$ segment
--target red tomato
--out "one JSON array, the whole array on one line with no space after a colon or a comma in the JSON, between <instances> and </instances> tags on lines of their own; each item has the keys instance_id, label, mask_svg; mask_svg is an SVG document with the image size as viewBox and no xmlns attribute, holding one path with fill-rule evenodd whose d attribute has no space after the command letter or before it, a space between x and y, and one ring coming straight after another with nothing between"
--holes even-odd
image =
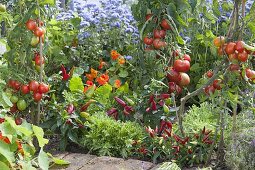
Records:
<instances>
[{"instance_id":1,"label":"red tomato","mask_svg":"<svg viewBox=\"0 0 255 170\"><path fill-rule=\"evenodd\" d=\"M237 53L233 53L233 54L228 55L228 58L230 62L236 62L234 63L238 62L238 58Z\"/></svg>"},{"instance_id":2,"label":"red tomato","mask_svg":"<svg viewBox=\"0 0 255 170\"><path fill-rule=\"evenodd\" d=\"M186 60L182 60L178 59L176 61L175 59L174 65L174 69L179 72L185 72L189 71L190 67L190 62Z\"/></svg>"},{"instance_id":3,"label":"red tomato","mask_svg":"<svg viewBox=\"0 0 255 170\"><path fill-rule=\"evenodd\" d=\"M154 14L147 14L146 17L146 21L150 19L153 15Z\"/></svg>"},{"instance_id":4,"label":"red tomato","mask_svg":"<svg viewBox=\"0 0 255 170\"><path fill-rule=\"evenodd\" d=\"M229 42L226 47L225 52L229 55L234 53L235 51L236 43L232 42Z\"/></svg>"},{"instance_id":5,"label":"red tomato","mask_svg":"<svg viewBox=\"0 0 255 170\"><path fill-rule=\"evenodd\" d=\"M168 86L169 86L168 92L170 93L174 93L178 95L182 93L182 88L174 82L169 82Z\"/></svg>"},{"instance_id":6,"label":"red tomato","mask_svg":"<svg viewBox=\"0 0 255 170\"><path fill-rule=\"evenodd\" d=\"M26 23L26 28L29 30L34 31L37 27L36 21L31 19L29 19Z\"/></svg>"},{"instance_id":7,"label":"red tomato","mask_svg":"<svg viewBox=\"0 0 255 170\"><path fill-rule=\"evenodd\" d=\"M10 107L10 112L13 113L17 112L18 111L17 104L15 102L11 108Z\"/></svg>"},{"instance_id":8,"label":"red tomato","mask_svg":"<svg viewBox=\"0 0 255 170\"><path fill-rule=\"evenodd\" d=\"M244 50L244 42L242 41L237 41L235 48L235 50L236 50L240 53L242 53Z\"/></svg>"},{"instance_id":9,"label":"red tomato","mask_svg":"<svg viewBox=\"0 0 255 170\"><path fill-rule=\"evenodd\" d=\"M245 70L246 76L250 79L254 79L255 77L255 71L248 68L246 69Z\"/></svg>"},{"instance_id":10,"label":"red tomato","mask_svg":"<svg viewBox=\"0 0 255 170\"><path fill-rule=\"evenodd\" d=\"M148 38L146 35L146 38L145 36L143 40L146 45L151 45L153 42L153 38Z\"/></svg>"},{"instance_id":11,"label":"red tomato","mask_svg":"<svg viewBox=\"0 0 255 170\"><path fill-rule=\"evenodd\" d=\"M156 49L160 49L161 47L165 47L166 46L166 42L164 42L159 39L154 39L153 44L154 48Z\"/></svg>"},{"instance_id":12,"label":"red tomato","mask_svg":"<svg viewBox=\"0 0 255 170\"><path fill-rule=\"evenodd\" d=\"M9 79L8 84L9 87L14 88L15 80Z\"/></svg>"},{"instance_id":13,"label":"red tomato","mask_svg":"<svg viewBox=\"0 0 255 170\"><path fill-rule=\"evenodd\" d=\"M20 118L16 118L15 121L16 125L21 125L22 123L22 119Z\"/></svg>"},{"instance_id":14,"label":"red tomato","mask_svg":"<svg viewBox=\"0 0 255 170\"><path fill-rule=\"evenodd\" d=\"M14 89L19 90L21 86L21 83L17 81L15 81L13 85L13 87Z\"/></svg>"},{"instance_id":15,"label":"red tomato","mask_svg":"<svg viewBox=\"0 0 255 170\"><path fill-rule=\"evenodd\" d=\"M221 90L221 86L222 80L220 79L215 79L213 82L213 87L218 90Z\"/></svg>"},{"instance_id":16,"label":"red tomato","mask_svg":"<svg viewBox=\"0 0 255 170\"><path fill-rule=\"evenodd\" d=\"M42 28L38 27L34 30L34 35L38 37L42 37L44 33L44 30Z\"/></svg>"},{"instance_id":17,"label":"red tomato","mask_svg":"<svg viewBox=\"0 0 255 170\"><path fill-rule=\"evenodd\" d=\"M167 74L167 77L170 82L177 82L181 80L181 76L179 72L178 72L172 68L171 67Z\"/></svg>"},{"instance_id":18,"label":"red tomato","mask_svg":"<svg viewBox=\"0 0 255 170\"><path fill-rule=\"evenodd\" d=\"M231 64L229 67L230 71L239 71L240 67L238 64Z\"/></svg>"},{"instance_id":19,"label":"red tomato","mask_svg":"<svg viewBox=\"0 0 255 170\"><path fill-rule=\"evenodd\" d=\"M28 94L30 90L29 89L29 85L22 85L21 88L21 92L24 94Z\"/></svg>"},{"instance_id":20,"label":"red tomato","mask_svg":"<svg viewBox=\"0 0 255 170\"><path fill-rule=\"evenodd\" d=\"M153 34L155 39L158 38L165 38L166 34L166 31L164 30L160 30L154 29Z\"/></svg>"},{"instance_id":21,"label":"red tomato","mask_svg":"<svg viewBox=\"0 0 255 170\"><path fill-rule=\"evenodd\" d=\"M188 61L191 62L191 58L188 54L184 54L183 59Z\"/></svg>"},{"instance_id":22,"label":"red tomato","mask_svg":"<svg viewBox=\"0 0 255 170\"><path fill-rule=\"evenodd\" d=\"M37 92L39 85L39 83L37 81L33 80L29 82L29 87L30 91Z\"/></svg>"},{"instance_id":23,"label":"red tomato","mask_svg":"<svg viewBox=\"0 0 255 170\"><path fill-rule=\"evenodd\" d=\"M213 85L211 85L207 86L204 90L204 91L207 95L214 94L215 90L215 89Z\"/></svg>"},{"instance_id":24,"label":"red tomato","mask_svg":"<svg viewBox=\"0 0 255 170\"><path fill-rule=\"evenodd\" d=\"M33 97L35 102L39 102L42 98L42 94L37 92L36 91L33 95Z\"/></svg>"},{"instance_id":25,"label":"red tomato","mask_svg":"<svg viewBox=\"0 0 255 170\"><path fill-rule=\"evenodd\" d=\"M166 19L163 19L161 22L161 24L162 28L166 30L170 30L171 28L171 27L168 23Z\"/></svg>"},{"instance_id":26,"label":"red tomato","mask_svg":"<svg viewBox=\"0 0 255 170\"><path fill-rule=\"evenodd\" d=\"M40 55L39 54L35 54L34 60L36 65L40 65L45 63L44 58L45 57L42 57L42 61L41 62Z\"/></svg>"},{"instance_id":27,"label":"red tomato","mask_svg":"<svg viewBox=\"0 0 255 170\"><path fill-rule=\"evenodd\" d=\"M222 36L218 36L220 37L216 37L213 41L214 45L217 47L221 47L225 42L225 38Z\"/></svg>"},{"instance_id":28,"label":"red tomato","mask_svg":"<svg viewBox=\"0 0 255 170\"><path fill-rule=\"evenodd\" d=\"M49 86L47 84L41 83L38 88L38 92L41 93L47 93L49 90Z\"/></svg>"},{"instance_id":29,"label":"red tomato","mask_svg":"<svg viewBox=\"0 0 255 170\"><path fill-rule=\"evenodd\" d=\"M246 51L244 49L243 52L239 53L238 54L238 60L242 62L246 62L248 59L248 55Z\"/></svg>"},{"instance_id":30,"label":"red tomato","mask_svg":"<svg viewBox=\"0 0 255 170\"><path fill-rule=\"evenodd\" d=\"M188 74L182 72L180 73L181 79L182 80L176 83L182 87L183 86L187 86L190 82L190 76L189 78Z\"/></svg>"},{"instance_id":31,"label":"red tomato","mask_svg":"<svg viewBox=\"0 0 255 170\"><path fill-rule=\"evenodd\" d=\"M179 56L181 52L178 48L176 51L175 49L172 53L172 56L175 57Z\"/></svg>"},{"instance_id":32,"label":"red tomato","mask_svg":"<svg viewBox=\"0 0 255 170\"><path fill-rule=\"evenodd\" d=\"M211 78L213 75L214 74L213 71L209 70L208 72L207 70L206 76L209 78Z\"/></svg>"}]
</instances>

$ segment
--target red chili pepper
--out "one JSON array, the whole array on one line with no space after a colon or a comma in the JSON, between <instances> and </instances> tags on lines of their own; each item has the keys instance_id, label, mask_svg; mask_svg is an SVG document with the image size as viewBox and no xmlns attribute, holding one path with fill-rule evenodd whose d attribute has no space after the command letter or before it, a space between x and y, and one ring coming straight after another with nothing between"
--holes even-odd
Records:
<instances>
[{"instance_id":1,"label":"red chili pepper","mask_svg":"<svg viewBox=\"0 0 255 170\"><path fill-rule=\"evenodd\" d=\"M176 142L178 142L182 139L180 137L175 134L173 136Z\"/></svg>"},{"instance_id":2,"label":"red chili pepper","mask_svg":"<svg viewBox=\"0 0 255 170\"><path fill-rule=\"evenodd\" d=\"M209 137L209 135L205 135L202 141L203 142L205 142Z\"/></svg>"},{"instance_id":3,"label":"red chili pepper","mask_svg":"<svg viewBox=\"0 0 255 170\"><path fill-rule=\"evenodd\" d=\"M211 130L206 130L205 133L205 135L207 135L211 133L213 131Z\"/></svg>"},{"instance_id":4,"label":"red chili pepper","mask_svg":"<svg viewBox=\"0 0 255 170\"><path fill-rule=\"evenodd\" d=\"M202 134L205 134L205 125L202 131Z\"/></svg>"},{"instance_id":5,"label":"red chili pepper","mask_svg":"<svg viewBox=\"0 0 255 170\"><path fill-rule=\"evenodd\" d=\"M171 148L175 149L174 155L178 154L180 151L180 146L174 146Z\"/></svg>"},{"instance_id":6,"label":"red chili pepper","mask_svg":"<svg viewBox=\"0 0 255 170\"><path fill-rule=\"evenodd\" d=\"M159 133L160 133L164 130L165 126L166 125L165 120L161 119L160 122L160 126Z\"/></svg>"},{"instance_id":7,"label":"red chili pepper","mask_svg":"<svg viewBox=\"0 0 255 170\"><path fill-rule=\"evenodd\" d=\"M161 93L160 98L164 100L165 99L170 98L170 94L162 94Z\"/></svg>"},{"instance_id":8,"label":"red chili pepper","mask_svg":"<svg viewBox=\"0 0 255 170\"><path fill-rule=\"evenodd\" d=\"M130 113L126 110L124 108L123 112L125 116L128 116Z\"/></svg>"},{"instance_id":9,"label":"red chili pepper","mask_svg":"<svg viewBox=\"0 0 255 170\"><path fill-rule=\"evenodd\" d=\"M171 131L170 131L166 129L164 129L164 130L168 136L169 137L171 137Z\"/></svg>"},{"instance_id":10,"label":"red chili pepper","mask_svg":"<svg viewBox=\"0 0 255 170\"><path fill-rule=\"evenodd\" d=\"M125 107L127 104L121 99L117 97L114 97L115 101L123 107Z\"/></svg>"},{"instance_id":11,"label":"red chili pepper","mask_svg":"<svg viewBox=\"0 0 255 170\"><path fill-rule=\"evenodd\" d=\"M151 110L155 111L156 110L157 110L156 102L153 100L151 104Z\"/></svg>"},{"instance_id":12,"label":"red chili pepper","mask_svg":"<svg viewBox=\"0 0 255 170\"><path fill-rule=\"evenodd\" d=\"M125 106L124 109L125 110L128 112L133 112L134 110L132 106Z\"/></svg>"},{"instance_id":13,"label":"red chili pepper","mask_svg":"<svg viewBox=\"0 0 255 170\"><path fill-rule=\"evenodd\" d=\"M186 137L184 140L182 139L181 138L180 143L183 145L187 145L185 144L189 141L189 137Z\"/></svg>"},{"instance_id":14,"label":"red chili pepper","mask_svg":"<svg viewBox=\"0 0 255 170\"><path fill-rule=\"evenodd\" d=\"M157 103L161 106L162 106L166 103L162 100L161 100Z\"/></svg>"},{"instance_id":15,"label":"red chili pepper","mask_svg":"<svg viewBox=\"0 0 255 170\"><path fill-rule=\"evenodd\" d=\"M198 134L194 134L194 136L197 140L199 137L199 135Z\"/></svg>"},{"instance_id":16,"label":"red chili pepper","mask_svg":"<svg viewBox=\"0 0 255 170\"><path fill-rule=\"evenodd\" d=\"M172 123L170 121L166 121L166 125L168 128L172 130Z\"/></svg>"},{"instance_id":17,"label":"red chili pepper","mask_svg":"<svg viewBox=\"0 0 255 170\"><path fill-rule=\"evenodd\" d=\"M92 99L90 100L81 107L80 111L83 112L87 110L87 109L91 104L92 103L96 101Z\"/></svg>"},{"instance_id":18,"label":"red chili pepper","mask_svg":"<svg viewBox=\"0 0 255 170\"><path fill-rule=\"evenodd\" d=\"M152 94L151 96L150 94L149 103L150 104L153 100L154 102L154 94Z\"/></svg>"},{"instance_id":19,"label":"red chili pepper","mask_svg":"<svg viewBox=\"0 0 255 170\"><path fill-rule=\"evenodd\" d=\"M116 108L111 108L111 109L107 111L107 115L109 116L113 114L118 111Z\"/></svg>"},{"instance_id":20,"label":"red chili pepper","mask_svg":"<svg viewBox=\"0 0 255 170\"><path fill-rule=\"evenodd\" d=\"M207 140L205 141L204 142L204 143L209 144L213 144L213 141L211 140Z\"/></svg>"},{"instance_id":21,"label":"red chili pepper","mask_svg":"<svg viewBox=\"0 0 255 170\"><path fill-rule=\"evenodd\" d=\"M62 80L64 80L64 81L69 79L70 75L69 73L68 75L65 68L62 64L61 66L62 76Z\"/></svg>"}]
</instances>

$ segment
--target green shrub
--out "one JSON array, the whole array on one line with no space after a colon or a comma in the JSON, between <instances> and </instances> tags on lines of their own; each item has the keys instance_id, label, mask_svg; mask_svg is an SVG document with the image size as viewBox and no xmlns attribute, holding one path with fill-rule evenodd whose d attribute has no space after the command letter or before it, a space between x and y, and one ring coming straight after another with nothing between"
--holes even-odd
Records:
<instances>
[{"instance_id":1,"label":"green shrub","mask_svg":"<svg viewBox=\"0 0 255 170\"><path fill-rule=\"evenodd\" d=\"M185 116L183 121L184 131L187 133L198 133L204 127L206 127L206 129L211 130L214 132L216 123L217 123L217 117L219 112L218 109L213 107L213 105L208 103L209 102L205 102L201 104L200 107L193 105L190 109Z\"/></svg>"},{"instance_id":2,"label":"green shrub","mask_svg":"<svg viewBox=\"0 0 255 170\"><path fill-rule=\"evenodd\" d=\"M250 170L254 169L255 165L255 116L254 114L249 112L248 110L237 116L237 126L236 143L234 143L231 137L231 133L226 133L229 135L227 136L226 136L230 142L228 143L227 147L226 158L227 164L231 169L236 170L242 169L245 170Z\"/></svg>"},{"instance_id":3,"label":"green shrub","mask_svg":"<svg viewBox=\"0 0 255 170\"><path fill-rule=\"evenodd\" d=\"M83 139L84 141L83 142L86 148L87 148L94 153L101 156L116 156L127 157L131 154L132 144L133 141L142 139L144 135L143 134L144 132L142 128L139 124L132 122L123 122L117 121L105 115L102 114L100 115L91 116L90 121L91 123L86 124L88 125L90 129Z\"/></svg>"}]
</instances>

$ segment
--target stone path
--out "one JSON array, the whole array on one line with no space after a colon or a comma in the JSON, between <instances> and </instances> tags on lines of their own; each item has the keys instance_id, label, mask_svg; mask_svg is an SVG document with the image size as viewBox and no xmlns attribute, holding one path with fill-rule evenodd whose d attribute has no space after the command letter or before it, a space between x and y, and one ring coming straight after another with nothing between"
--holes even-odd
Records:
<instances>
[{"instance_id":1,"label":"stone path","mask_svg":"<svg viewBox=\"0 0 255 170\"><path fill-rule=\"evenodd\" d=\"M57 166L50 168L53 170L157 170L156 165L150 162L147 162L133 159L129 159L125 160L120 158L108 157L105 156L99 157L92 155L87 154L73 153L66 152L61 154L57 155L57 157L65 160L70 162L72 163L68 166L63 167L63 166L59 167L55 167Z\"/></svg>"}]
</instances>

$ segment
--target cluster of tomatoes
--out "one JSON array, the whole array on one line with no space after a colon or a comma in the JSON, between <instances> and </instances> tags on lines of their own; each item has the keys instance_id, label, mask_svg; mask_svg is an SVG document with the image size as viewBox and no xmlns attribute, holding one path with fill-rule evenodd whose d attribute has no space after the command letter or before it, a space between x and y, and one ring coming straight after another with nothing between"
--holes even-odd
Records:
<instances>
[{"instance_id":1,"label":"cluster of tomatoes","mask_svg":"<svg viewBox=\"0 0 255 170\"><path fill-rule=\"evenodd\" d=\"M177 95L181 93L182 91L182 87L187 86L190 82L190 78L188 74L185 72L188 72L190 69L190 65L191 59L189 55L188 54L184 54L183 56L178 59L177 58L174 62L173 67L170 67L167 74L169 89L169 93L176 93ZM181 53L177 50L173 52L173 56L178 57L180 54Z\"/></svg>"},{"instance_id":2,"label":"cluster of tomatoes","mask_svg":"<svg viewBox=\"0 0 255 170\"><path fill-rule=\"evenodd\" d=\"M40 57L40 54L37 52L35 52L33 60L35 64L35 68L39 73L40 71L41 66L43 68L44 68L45 58L44 57Z\"/></svg>"},{"instance_id":3,"label":"cluster of tomatoes","mask_svg":"<svg viewBox=\"0 0 255 170\"><path fill-rule=\"evenodd\" d=\"M152 49L152 47L157 50L163 48L161 47L165 47L167 45L165 41L164 40L166 35L166 31L171 29L171 27L168 22L170 22L166 19L162 19L162 21L160 23L161 28L159 29L154 29L153 32L152 36L148 36L144 37L143 42L148 46L147 49ZM152 18L150 17L153 17L153 14L147 14L146 17L146 21ZM155 23L157 20L157 18L155 18L154 21Z\"/></svg>"},{"instance_id":4,"label":"cluster of tomatoes","mask_svg":"<svg viewBox=\"0 0 255 170\"><path fill-rule=\"evenodd\" d=\"M44 35L46 31L45 28L41 27L44 25L42 21L35 20L33 19L29 19L26 23L26 28L31 31L32 31L34 35L31 40L31 44L32 46L36 46L39 42L39 38L42 38L42 41L44 41Z\"/></svg>"},{"instance_id":5,"label":"cluster of tomatoes","mask_svg":"<svg viewBox=\"0 0 255 170\"><path fill-rule=\"evenodd\" d=\"M221 90L222 88L222 80L220 79L215 79L211 85L207 86L204 90L204 91L207 95L214 94L216 90ZM211 78L212 77L214 73L210 70L208 72L207 70L206 76L207 78Z\"/></svg>"},{"instance_id":6,"label":"cluster of tomatoes","mask_svg":"<svg viewBox=\"0 0 255 170\"><path fill-rule=\"evenodd\" d=\"M31 93L33 94L33 99L36 103L37 102L41 101L43 94L47 93L49 90L49 86L43 83L38 83L37 81L33 80L28 83L30 84L24 84L22 85L19 81L10 79L8 82L8 87L12 88L13 89L12 94L10 97L10 99L13 104L14 105L10 108L10 112L13 113L17 112L18 111L22 111L26 110L27 106L27 102L25 101L24 96Z\"/></svg>"}]
</instances>

